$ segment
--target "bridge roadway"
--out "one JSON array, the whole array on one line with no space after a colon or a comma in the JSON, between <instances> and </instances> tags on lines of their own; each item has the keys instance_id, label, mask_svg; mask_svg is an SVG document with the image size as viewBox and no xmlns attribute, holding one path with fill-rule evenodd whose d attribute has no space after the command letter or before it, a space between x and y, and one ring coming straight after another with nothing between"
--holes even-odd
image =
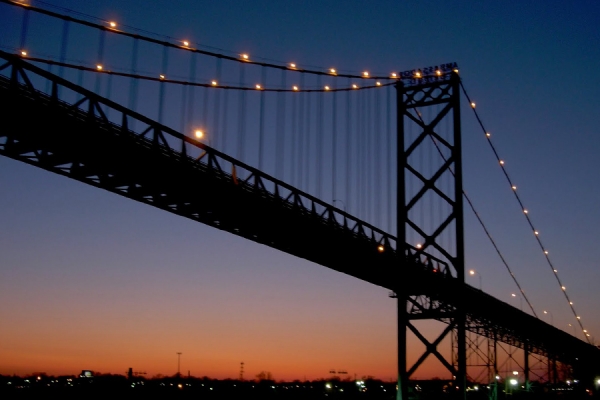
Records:
<instances>
[{"instance_id":1,"label":"bridge roadway","mask_svg":"<svg viewBox=\"0 0 600 400\"><path fill-rule=\"evenodd\" d=\"M530 352L552 357L581 371L597 370L600 350L520 310L452 277L444 263L407 245L399 257L394 237L322 201L188 137L5 52L0 52L0 154L217 228L266 245L393 291L401 279L407 279L412 295L427 299L428 305L454 311L462 299L467 316L468 330L522 348L527 345ZM70 92L81 99L72 104L60 100L62 94ZM51 82L51 94L44 94L34 88L46 86L47 81ZM425 306L415 318L429 318L430 309ZM138 132L128 129L134 120ZM445 317L439 320L450 323Z\"/></svg>"}]
</instances>

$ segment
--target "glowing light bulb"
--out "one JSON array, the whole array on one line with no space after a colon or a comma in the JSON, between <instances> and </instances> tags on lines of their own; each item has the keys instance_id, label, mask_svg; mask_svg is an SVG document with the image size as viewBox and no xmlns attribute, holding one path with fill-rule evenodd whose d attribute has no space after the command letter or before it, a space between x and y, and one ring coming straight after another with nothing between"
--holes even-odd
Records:
<instances>
[{"instance_id":1,"label":"glowing light bulb","mask_svg":"<svg viewBox=\"0 0 600 400\"><path fill-rule=\"evenodd\" d=\"M160 73L159 77L161 80L165 79L165 75L161 74Z\"/></svg>"},{"instance_id":2,"label":"glowing light bulb","mask_svg":"<svg viewBox=\"0 0 600 400\"><path fill-rule=\"evenodd\" d=\"M211 84L214 86L216 86L218 84L217 81L213 80L212 82L211 80Z\"/></svg>"},{"instance_id":3,"label":"glowing light bulb","mask_svg":"<svg viewBox=\"0 0 600 400\"><path fill-rule=\"evenodd\" d=\"M566 288L565 286L561 286L561 288L563 291L567 289Z\"/></svg>"},{"instance_id":4,"label":"glowing light bulb","mask_svg":"<svg viewBox=\"0 0 600 400\"><path fill-rule=\"evenodd\" d=\"M569 302L570 305L574 305L573 304L572 300L571 302Z\"/></svg>"},{"instance_id":5,"label":"glowing light bulb","mask_svg":"<svg viewBox=\"0 0 600 400\"><path fill-rule=\"evenodd\" d=\"M502 160L499 161L500 165L504 165L504 161Z\"/></svg>"},{"instance_id":6,"label":"glowing light bulb","mask_svg":"<svg viewBox=\"0 0 600 400\"><path fill-rule=\"evenodd\" d=\"M200 139L201 138L204 136L204 132L201 130L196 130L195 133L196 138Z\"/></svg>"},{"instance_id":7,"label":"glowing light bulb","mask_svg":"<svg viewBox=\"0 0 600 400\"><path fill-rule=\"evenodd\" d=\"M117 25L116 22L112 21L110 21L109 24L111 28L116 28Z\"/></svg>"},{"instance_id":8,"label":"glowing light bulb","mask_svg":"<svg viewBox=\"0 0 600 400\"><path fill-rule=\"evenodd\" d=\"M383 252L385 249L383 245L379 245L378 247L378 251L381 252Z\"/></svg>"},{"instance_id":9,"label":"glowing light bulb","mask_svg":"<svg viewBox=\"0 0 600 400\"><path fill-rule=\"evenodd\" d=\"M579 316L575 317L579 320L582 318Z\"/></svg>"},{"instance_id":10,"label":"glowing light bulb","mask_svg":"<svg viewBox=\"0 0 600 400\"><path fill-rule=\"evenodd\" d=\"M368 71L364 71L363 74L364 77L369 77L369 72Z\"/></svg>"},{"instance_id":11,"label":"glowing light bulb","mask_svg":"<svg viewBox=\"0 0 600 400\"><path fill-rule=\"evenodd\" d=\"M452 70L454 71L452 72L458 73L459 72L458 68L456 68Z\"/></svg>"},{"instance_id":12,"label":"glowing light bulb","mask_svg":"<svg viewBox=\"0 0 600 400\"><path fill-rule=\"evenodd\" d=\"M553 273L557 273L557 270L556 269L552 270L555 272Z\"/></svg>"},{"instance_id":13,"label":"glowing light bulb","mask_svg":"<svg viewBox=\"0 0 600 400\"><path fill-rule=\"evenodd\" d=\"M442 74L443 73L439 70L436 70L436 74L437 76L441 76Z\"/></svg>"},{"instance_id":14,"label":"glowing light bulb","mask_svg":"<svg viewBox=\"0 0 600 400\"><path fill-rule=\"evenodd\" d=\"M512 188L512 190L517 190L517 186L513 185Z\"/></svg>"},{"instance_id":15,"label":"glowing light bulb","mask_svg":"<svg viewBox=\"0 0 600 400\"><path fill-rule=\"evenodd\" d=\"M539 235L539 232L538 231L534 231L535 236L536 235Z\"/></svg>"},{"instance_id":16,"label":"glowing light bulb","mask_svg":"<svg viewBox=\"0 0 600 400\"><path fill-rule=\"evenodd\" d=\"M471 104L470 104L472 108L475 108L476 106L475 102L471 102Z\"/></svg>"},{"instance_id":17,"label":"glowing light bulb","mask_svg":"<svg viewBox=\"0 0 600 400\"><path fill-rule=\"evenodd\" d=\"M21 51L21 55L23 56L27 56L27 52L25 51Z\"/></svg>"},{"instance_id":18,"label":"glowing light bulb","mask_svg":"<svg viewBox=\"0 0 600 400\"><path fill-rule=\"evenodd\" d=\"M296 64L295 63L291 63L289 64L290 68L296 69L294 68L296 68Z\"/></svg>"},{"instance_id":19,"label":"glowing light bulb","mask_svg":"<svg viewBox=\"0 0 600 400\"><path fill-rule=\"evenodd\" d=\"M416 78L420 78L422 75L420 71L416 71L415 74L414 74Z\"/></svg>"},{"instance_id":20,"label":"glowing light bulb","mask_svg":"<svg viewBox=\"0 0 600 400\"><path fill-rule=\"evenodd\" d=\"M330 87L329 86L325 86L324 88L326 91L330 90Z\"/></svg>"},{"instance_id":21,"label":"glowing light bulb","mask_svg":"<svg viewBox=\"0 0 600 400\"><path fill-rule=\"evenodd\" d=\"M189 42L187 41L183 41L183 45L187 47L188 45L189 47Z\"/></svg>"},{"instance_id":22,"label":"glowing light bulb","mask_svg":"<svg viewBox=\"0 0 600 400\"><path fill-rule=\"evenodd\" d=\"M97 70L102 70L103 68L103 66L98 64L97 67L96 65Z\"/></svg>"},{"instance_id":23,"label":"glowing light bulb","mask_svg":"<svg viewBox=\"0 0 600 400\"><path fill-rule=\"evenodd\" d=\"M299 90L298 86L295 85L291 88L295 91L298 91Z\"/></svg>"},{"instance_id":24,"label":"glowing light bulb","mask_svg":"<svg viewBox=\"0 0 600 400\"><path fill-rule=\"evenodd\" d=\"M249 55L245 53L243 54L241 54L241 58L244 60L248 61L249 59Z\"/></svg>"},{"instance_id":25,"label":"glowing light bulb","mask_svg":"<svg viewBox=\"0 0 600 400\"><path fill-rule=\"evenodd\" d=\"M475 275L475 271L474 270L470 270L469 273L471 276Z\"/></svg>"},{"instance_id":26,"label":"glowing light bulb","mask_svg":"<svg viewBox=\"0 0 600 400\"><path fill-rule=\"evenodd\" d=\"M376 84L376 86L381 86L381 82L377 81Z\"/></svg>"},{"instance_id":27,"label":"glowing light bulb","mask_svg":"<svg viewBox=\"0 0 600 400\"><path fill-rule=\"evenodd\" d=\"M528 210L526 209L525 209L522 211L526 214L528 214Z\"/></svg>"},{"instance_id":28,"label":"glowing light bulb","mask_svg":"<svg viewBox=\"0 0 600 400\"><path fill-rule=\"evenodd\" d=\"M255 86L257 90L261 90L262 88L260 84L256 84L256 86Z\"/></svg>"},{"instance_id":29,"label":"glowing light bulb","mask_svg":"<svg viewBox=\"0 0 600 400\"><path fill-rule=\"evenodd\" d=\"M422 247L422 246L420 243L415 246L417 249L421 249Z\"/></svg>"},{"instance_id":30,"label":"glowing light bulb","mask_svg":"<svg viewBox=\"0 0 600 400\"><path fill-rule=\"evenodd\" d=\"M335 75L337 73L336 69L332 68L329 70L330 73Z\"/></svg>"},{"instance_id":31,"label":"glowing light bulb","mask_svg":"<svg viewBox=\"0 0 600 400\"><path fill-rule=\"evenodd\" d=\"M487 132L486 133L486 137L489 137L487 138L491 137L491 133Z\"/></svg>"},{"instance_id":32,"label":"glowing light bulb","mask_svg":"<svg viewBox=\"0 0 600 400\"><path fill-rule=\"evenodd\" d=\"M398 76L398 74L394 72L392 73L391 74L392 79L393 78L397 78Z\"/></svg>"},{"instance_id":33,"label":"glowing light bulb","mask_svg":"<svg viewBox=\"0 0 600 400\"><path fill-rule=\"evenodd\" d=\"M353 89L357 89L359 87L355 84L353 84L352 87Z\"/></svg>"},{"instance_id":34,"label":"glowing light bulb","mask_svg":"<svg viewBox=\"0 0 600 400\"><path fill-rule=\"evenodd\" d=\"M548 255L550 253L546 250L545 249L544 254Z\"/></svg>"}]
</instances>

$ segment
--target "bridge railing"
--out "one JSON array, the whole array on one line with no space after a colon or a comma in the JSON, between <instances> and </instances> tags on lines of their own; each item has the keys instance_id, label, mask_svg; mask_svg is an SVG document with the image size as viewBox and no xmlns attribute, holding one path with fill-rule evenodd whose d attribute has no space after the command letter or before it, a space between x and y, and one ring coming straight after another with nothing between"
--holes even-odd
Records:
<instances>
[{"instance_id":1,"label":"bridge railing","mask_svg":"<svg viewBox=\"0 0 600 400\"><path fill-rule=\"evenodd\" d=\"M107 124L137 137L141 144L159 149L168 156L195 163L197 168L209 169L243 188L280 200L295 210L321 219L323 223L333 225L345 230L358 237L369 240L378 251L397 253L396 237L350 214L236 159L211 147L200 141L182 134L149 118L29 63L21 56L0 51L0 73L8 79L12 88L26 91L28 96L32 96L41 101L57 101L74 110L83 111L88 118L94 118L101 124ZM405 258L431 272L440 272L445 276L452 277L451 270L445 262L420 250L412 245L404 244ZM136 125L136 131L129 128ZM74 102L66 100L76 99Z\"/></svg>"}]
</instances>

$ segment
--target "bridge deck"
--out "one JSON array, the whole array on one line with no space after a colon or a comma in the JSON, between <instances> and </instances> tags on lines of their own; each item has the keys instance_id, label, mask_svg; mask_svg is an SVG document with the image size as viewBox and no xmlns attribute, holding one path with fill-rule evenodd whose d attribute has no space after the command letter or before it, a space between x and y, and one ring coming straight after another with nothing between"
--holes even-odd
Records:
<instances>
[{"instance_id":1,"label":"bridge deck","mask_svg":"<svg viewBox=\"0 0 600 400\"><path fill-rule=\"evenodd\" d=\"M396 290L401 269L404 277L409 280L413 295L426 296L432 303L448 305L450 312L460 303L466 310L470 331L520 347L528 346L531 352L554 356L571 364L588 364L599 358L600 350L542 321L449 276L443 263L433 262L423 254L413 256L410 248L399 257L394 237L257 170L97 95L27 63L17 57L0 53L6 63L0 69L11 72L0 79L0 154L42 168L238 235L389 289ZM52 81L52 93L48 95L36 90L26 74L33 74ZM81 94L79 103L71 104L59 100L59 86ZM132 119L149 127L141 134L127 128ZM106 108L121 115L121 124L112 123L105 115ZM201 151L198 158L190 156L190 146ZM180 151L172 149L173 137L180 145Z\"/></svg>"}]
</instances>

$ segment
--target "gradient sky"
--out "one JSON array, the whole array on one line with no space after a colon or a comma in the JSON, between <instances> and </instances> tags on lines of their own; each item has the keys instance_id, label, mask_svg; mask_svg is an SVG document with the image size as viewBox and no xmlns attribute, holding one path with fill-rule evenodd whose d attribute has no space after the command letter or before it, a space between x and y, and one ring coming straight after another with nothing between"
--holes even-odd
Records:
<instances>
[{"instance_id":1,"label":"gradient sky","mask_svg":"<svg viewBox=\"0 0 600 400\"><path fill-rule=\"evenodd\" d=\"M181 352L181 372L220 378L236 378L243 360L247 379L268 370L277 379L325 378L331 368L392 380L396 373L396 305L386 290L255 243L63 177L2 157L0 161L0 312L0 374L25 373L73 374L85 369L124 374L128 367L153 375L177 372L177 352ZM172 37L188 37L214 47L285 62L290 60L325 67L332 65L348 70L407 70L456 60L465 84L511 175L586 328L600 341L599 282L600 192L598 181L600 140L598 126L600 74L600 5L594 1L481 1L293 1L87 1L47 0L52 4ZM538 312L549 310L546 320L571 333L575 321L469 109L463 112L464 185ZM466 263L480 273L483 290L519 308L520 302L509 295L517 290L471 213L466 211ZM434 361L418 371L415 378L449 375ZM0 26L11 26L6 17L0 15ZM470 284L479 286L478 278L467 277Z\"/></svg>"}]
</instances>

